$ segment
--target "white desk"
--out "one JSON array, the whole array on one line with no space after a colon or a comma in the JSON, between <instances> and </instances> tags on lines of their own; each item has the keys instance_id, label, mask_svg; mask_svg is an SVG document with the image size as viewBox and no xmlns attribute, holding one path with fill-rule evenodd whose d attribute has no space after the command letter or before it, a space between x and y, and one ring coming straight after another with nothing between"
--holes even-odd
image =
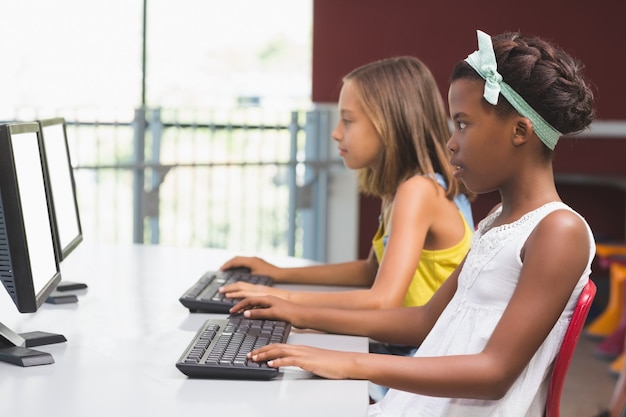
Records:
<instances>
[{"instance_id":1,"label":"white desk","mask_svg":"<svg viewBox=\"0 0 626 417\"><path fill-rule=\"evenodd\" d=\"M20 314L4 290L0 290L0 321L16 332L40 330L62 334L68 339L67 343L35 347L54 356L55 364L24 368L0 362L0 400L2 415L15 417L48 416L112 417L129 415L158 417L225 416L365 416L368 402L367 383L363 381L334 381L322 379L296 368L282 368L279 377L270 381L249 381L190 379L175 368L175 363L202 323L212 315L191 313L179 303L178 298L204 271L217 268L233 254L217 250L168 248L153 246L91 246L84 243L61 265L64 280L86 282L90 288L79 296L79 303L59 305L46 304L35 314ZM367 351L367 338L322 334L314 332L293 331L288 342L363 352ZM285 258L272 260L282 265L297 264L305 261Z\"/></svg>"}]
</instances>

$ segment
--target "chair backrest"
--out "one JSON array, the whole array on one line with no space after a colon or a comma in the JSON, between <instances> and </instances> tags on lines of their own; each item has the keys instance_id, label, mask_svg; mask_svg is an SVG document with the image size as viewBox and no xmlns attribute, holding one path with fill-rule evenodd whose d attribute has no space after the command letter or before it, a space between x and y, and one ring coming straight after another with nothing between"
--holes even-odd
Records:
<instances>
[{"instance_id":1,"label":"chair backrest","mask_svg":"<svg viewBox=\"0 0 626 417\"><path fill-rule=\"evenodd\" d=\"M548 391L545 413L545 417L560 417L560 406L562 391L566 375L583 328L592 303L596 293L596 286L590 278L582 291L575 308L559 351L556 357Z\"/></svg>"}]
</instances>

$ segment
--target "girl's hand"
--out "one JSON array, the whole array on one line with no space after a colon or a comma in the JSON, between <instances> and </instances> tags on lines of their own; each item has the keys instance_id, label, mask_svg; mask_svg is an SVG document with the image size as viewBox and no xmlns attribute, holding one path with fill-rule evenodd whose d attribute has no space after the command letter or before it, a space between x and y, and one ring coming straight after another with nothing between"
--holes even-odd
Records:
<instances>
[{"instance_id":1,"label":"girl's hand","mask_svg":"<svg viewBox=\"0 0 626 417\"><path fill-rule=\"evenodd\" d=\"M250 269L252 274L261 275L265 275L276 278L281 268L279 268L257 257L245 257L237 256L224 263L220 268L220 270L225 270L233 268L240 268L242 267Z\"/></svg>"},{"instance_id":2,"label":"girl's hand","mask_svg":"<svg viewBox=\"0 0 626 417\"><path fill-rule=\"evenodd\" d=\"M284 344L272 344L253 351L248 354L248 358L254 361L259 362L267 361L269 367L274 367L295 366L322 377L330 379L361 379L354 374L356 369L354 358L360 354L352 352L344 352L315 348L307 346Z\"/></svg>"},{"instance_id":3,"label":"girl's hand","mask_svg":"<svg viewBox=\"0 0 626 417\"><path fill-rule=\"evenodd\" d=\"M233 306L230 310L230 314L242 313L246 318L253 319L268 319L273 320L286 321L297 327L297 322L299 322L298 314L302 309L306 308L289 302L276 297L268 296L256 297L246 298Z\"/></svg>"},{"instance_id":4,"label":"girl's hand","mask_svg":"<svg viewBox=\"0 0 626 417\"><path fill-rule=\"evenodd\" d=\"M244 282L234 282L236 283L229 284L219 288L219 292L224 294L228 298L244 298L257 296L270 295L281 298L287 299L288 291L263 285L252 284Z\"/></svg>"}]
</instances>

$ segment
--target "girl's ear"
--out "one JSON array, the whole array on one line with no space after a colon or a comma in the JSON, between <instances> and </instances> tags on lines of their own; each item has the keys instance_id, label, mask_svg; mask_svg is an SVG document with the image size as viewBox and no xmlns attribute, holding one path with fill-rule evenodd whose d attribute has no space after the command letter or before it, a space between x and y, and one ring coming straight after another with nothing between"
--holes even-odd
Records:
<instances>
[{"instance_id":1,"label":"girl's ear","mask_svg":"<svg viewBox=\"0 0 626 417\"><path fill-rule=\"evenodd\" d=\"M516 146L522 145L530 140L533 132L532 122L528 119L524 117L520 117L516 122L514 129L514 133L513 144Z\"/></svg>"}]
</instances>

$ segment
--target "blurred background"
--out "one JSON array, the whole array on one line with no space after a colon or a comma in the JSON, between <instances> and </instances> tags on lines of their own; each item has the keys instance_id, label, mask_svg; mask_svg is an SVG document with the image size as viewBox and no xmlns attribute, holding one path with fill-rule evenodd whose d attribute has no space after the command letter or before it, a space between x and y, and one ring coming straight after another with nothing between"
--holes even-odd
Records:
<instances>
[{"instance_id":1,"label":"blurred background","mask_svg":"<svg viewBox=\"0 0 626 417\"><path fill-rule=\"evenodd\" d=\"M319 180L318 169L343 169L339 160L328 161L329 110L311 111L312 1L271 0L263 2L244 0L224 2L212 0L142 1L27 0L2 4L0 84L0 121L28 121L58 116L66 118L85 240L115 243L126 242L227 248L245 252L291 255L323 260L329 259L318 241L325 239L320 222L325 220L327 187ZM334 256L349 258L355 257L355 243L345 251ZM348 177L352 196L357 195L354 185Z\"/></svg>"}]
</instances>

